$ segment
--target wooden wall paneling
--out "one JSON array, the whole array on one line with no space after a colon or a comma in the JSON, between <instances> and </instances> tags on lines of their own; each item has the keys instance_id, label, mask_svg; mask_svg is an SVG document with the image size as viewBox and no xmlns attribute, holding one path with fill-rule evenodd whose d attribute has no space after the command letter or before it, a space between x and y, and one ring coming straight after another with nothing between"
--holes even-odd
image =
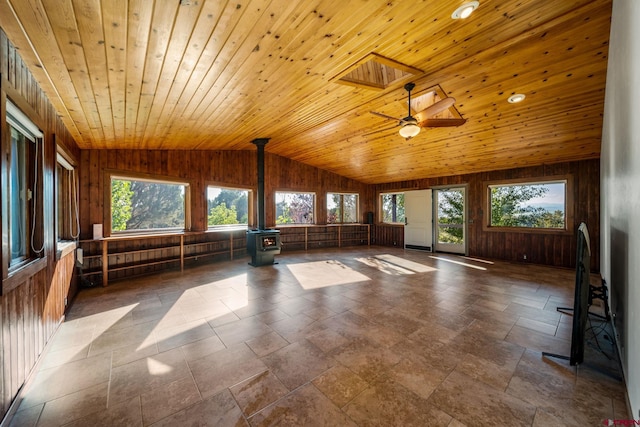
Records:
<instances>
[{"instance_id":1,"label":"wooden wall paneling","mask_svg":"<svg viewBox=\"0 0 640 427\"><path fill-rule=\"evenodd\" d=\"M468 184L468 205L469 219L474 220L469 226L468 242L469 254L473 256L502 259L517 262L523 262L522 256L527 253L527 261L563 267L573 267L575 262L575 235L573 231L565 234L544 234L495 231L484 231L482 225L486 218L483 182L490 181L523 178L537 179L545 176L573 175L573 194L575 215L574 228L583 220L587 221L593 245L591 263L592 271L598 271L600 263L599 256L599 160L587 160L577 162L569 162L525 168L521 168L433 179L425 179L382 184L373 186L375 193L420 188L428 188L438 185ZM397 226L378 224L373 229L375 244L391 245L395 239L390 231L388 235L384 229L392 229Z\"/></svg>"},{"instance_id":2,"label":"wooden wall paneling","mask_svg":"<svg viewBox=\"0 0 640 427\"><path fill-rule=\"evenodd\" d=\"M55 261L55 193L56 143L75 161L82 160L75 142L19 55L20 51L16 49L0 29L0 67L2 100L8 92L13 102L17 104L44 133L44 141L39 147L45 159L38 177L41 186L38 198L43 207L38 227L42 227L43 241L37 241L36 245L43 244L48 265L14 286L0 297L0 341L2 345L0 352L0 408L2 416L8 411L12 401L34 367L47 342L52 336L64 313L64 301L68 294L73 272L75 253L71 252L61 260ZM64 274L56 274L58 268L64 269ZM88 207L88 199L83 203Z\"/></svg>"},{"instance_id":3,"label":"wooden wall paneling","mask_svg":"<svg viewBox=\"0 0 640 427\"><path fill-rule=\"evenodd\" d=\"M5 335L5 329L4 325L6 324L4 317L5 310L4 309L4 304L0 301L0 346L3 348L0 351L0 413L3 414L7 413L8 407L6 403L9 399L5 393L6 388L5 384L5 380L6 376L5 371L6 364L5 363L4 348L6 348L6 342L4 341Z\"/></svg>"}]
</instances>

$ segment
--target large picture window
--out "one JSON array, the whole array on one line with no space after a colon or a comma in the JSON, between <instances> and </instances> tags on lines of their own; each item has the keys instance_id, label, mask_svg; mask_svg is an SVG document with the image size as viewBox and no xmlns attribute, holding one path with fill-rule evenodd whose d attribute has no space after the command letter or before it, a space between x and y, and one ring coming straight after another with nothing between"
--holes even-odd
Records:
<instances>
[{"instance_id":1,"label":"large picture window","mask_svg":"<svg viewBox=\"0 0 640 427\"><path fill-rule=\"evenodd\" d=\"M209 228L229 227L233 226L248 225L250 192L249 190L235 189L213 186L207 186L207 219Z\"/></svg>"},{"instance_id":2,"label":"large picture window","mask_svg":"<svg viewBox=\"0 0 640 427\"><path fill-rule=\"evenodd\" d=\"M405 222L404 193L381 193L380 198L380 204L382 223L389 223L393 224Z\"/></svg>"},{"instance_id":3,"label":"large picture window","mask_svg":"<svg viewBox=\"0 0 640 427\"><path fill-rule=\"evenodd\" d=\"M314 224L315 198L315 193L289 192L275 192L276 212L276 224L280 225L289 224Z\"/></svg>"},{"instance_id":4,"label":"large picture window","mask_svg":"<svg viewBox=\"0 0 640 427\"><path fill-rule=\"evenodd\" d=\"M8 257L9 267L17 267L35 257L43 251L42 203L42 170L44 159L42 143L43 134L21 111L11 103L7 101L7 122L10 135L9 159L8 194L8 236L10 257Z\"/></svg>"},{"instance_id":5,"label":"large picture window","mask_svg":"<svg viewBox=\"0 0 640 427\"><path fill-rule=\"evenodd\" d=\"M342 223L354 223L358 222L358 194L332 193L327 193L327 224Z\"/></svg>"},{"instance_id":6,"label":"large picture window","mask_svg":"<svg viewBox=\"0 0 640 427\"><path fill-rule=\"evenodd\" d=\"M163 180L117 176L111 176L110 182L111 198L111 233L127 232L183 230L189 227L185 220L187 216L187 202L189 186L185 183L167 181Z\"/></svg>"},{"instance_id":7,"label":"large picture window","mask_svg":"<svg viewBox=\"0 0 640 427\"><path fill-rule=\"evenodd\" d=\"M570 180L565 178L540 181L511 181L485 184L489 214L485 225L491 228L516 228L526 230L567 230L571 228L570 222L571 218L568 199Z\"/></svg>"}]
</instances>

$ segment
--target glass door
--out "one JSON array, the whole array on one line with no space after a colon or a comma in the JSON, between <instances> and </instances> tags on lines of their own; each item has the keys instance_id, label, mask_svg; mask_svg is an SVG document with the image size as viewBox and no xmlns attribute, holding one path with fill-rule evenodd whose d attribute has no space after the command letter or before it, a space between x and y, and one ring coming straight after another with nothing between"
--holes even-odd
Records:
<instances>
[{"instance_id":1,"label":"glass door","mask_svg":"<svg viewBox=\"0 0 640 427\"><path fill-rule=\"evenodd\" d=\"M465 187L455 187L457 188L438 189L434 190L435 220L435 250L441 252L446 252L464 254L466 253L466 247L465 192Z\"/></svg>"}]
</instances>

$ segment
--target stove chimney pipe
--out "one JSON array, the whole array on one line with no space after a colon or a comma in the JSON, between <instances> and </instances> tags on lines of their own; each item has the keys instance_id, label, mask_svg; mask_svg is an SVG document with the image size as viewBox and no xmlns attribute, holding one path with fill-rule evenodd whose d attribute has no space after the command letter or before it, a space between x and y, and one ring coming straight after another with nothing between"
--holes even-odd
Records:
<instances>
[{"instance_id":1,"label":"stove chimney pipe","mask_svg":"<svg viewBox=\"0 0 640 427\"><path fill-rule=\"evenodd\" d=\"M257 148L257 180L258 178L257 187L257 198L258 202L257 209L258 230L266 230L265 200L264 179L264 146L269 142L270 138L258 138L251 141Z\"/></svg>"}]
</instances>

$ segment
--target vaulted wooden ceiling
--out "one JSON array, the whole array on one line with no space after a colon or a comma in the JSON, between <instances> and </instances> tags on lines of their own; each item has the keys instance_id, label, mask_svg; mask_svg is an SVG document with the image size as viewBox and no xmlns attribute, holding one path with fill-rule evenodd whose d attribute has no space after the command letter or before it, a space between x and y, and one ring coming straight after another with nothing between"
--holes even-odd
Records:
<instances>
[{"instance_id":1,"label":"vaulted wooden ceiling","mask_svg":"<svg viewBox=\"0 0 640 427\"><path fill-rule=\"evenodd\" d=\"M112 149L252 150L251 139L270 136L267 151L368 183L380 183L599 157L611 11L611 1L567 0L481 0L478 9L467 19L452 20L451 15L465 0L303 0L0 0L0 24L19 49L81 148ZM410 141L399 136L396 123L369 113L373 111L400 118L407 116L405 82L415 82L414 96L436 86L455 99L454 109L467 121L463 126L425 129ZM380 89L344 85L335 81L372 53L418 70ZM526 94L525 102L510 104L506 99L514 93Z\"/></svg>"}]
</instances>

